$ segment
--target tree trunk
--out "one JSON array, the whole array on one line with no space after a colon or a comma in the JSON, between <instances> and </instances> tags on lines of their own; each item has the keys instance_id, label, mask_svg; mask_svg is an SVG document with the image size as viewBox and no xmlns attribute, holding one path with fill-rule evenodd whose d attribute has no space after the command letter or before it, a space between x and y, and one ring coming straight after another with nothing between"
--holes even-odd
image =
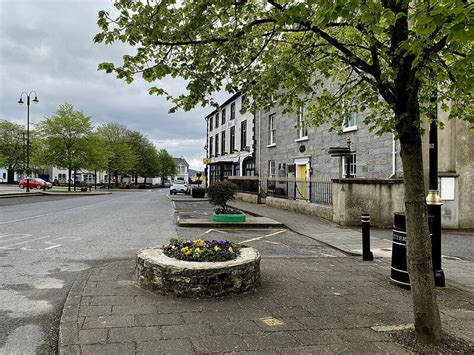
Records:
<instances>
[{"instance_id":1,"label":"tree trunk","mask_svg":"<svg viewBox=\"0 0 474 355\"><path fill-rule=\"evenodd\" d=\"M76 179L77 171L78 170L74 169L74 179L73 181L74 191L76 191Z\"/></svg>"},{"instance_id":2,"label":"tree trunk","mask_svg":"<svg viewBox=\"0 0 474 355\"><path fill-rule=\"evenodd\" d=\"M13 184L14 182L14 174L15 172L13 166L10 166L7 170L7 183L9 184Z\"/></svg>"},{"instance_id":3,"label":"tree trunk","mask_svg":"<svg viewBox=\"0 0 474 355\"><path fill-rule=\"evenodd\" d=\"M402 116L401 120L405 120L404 124L397 127L400 134L401 154L404 176L407 235L407 259L410 278L416 336L418 341L428 344L437 344L441 339L441 322L436 297L431 252L431 243L429 235L428 220L424 183L421 139L419 131L414 127L405 122L411 119Z\"/></svg>"},{"instance_id":4,"label":"tree trunk","mask_svg":"<svg viewBox=\"0 0 474 355\"><path fill-rule=\"evenodd\" d=\"M115 188L118 188L119 185L118 180L118 173L116 172L114 173L115 183Z\"/></svg>"},{"instance_id":5,"label":"tree trunk","mask_svg":"<svg viewBox=\"0 0 474 355\"><path fill-rule=\"evenodd\" d=\"M111 173L111 170L109 170L108 173L108 177L107 181L108 185L107 184L107 189L110 190Z\"/></svg>"},{"instance_id":6,"label":"tree trunk","mask_svg":"<svg viewBox=\"0 0 474 355\"><path fill-rule=\"evenodd\" d=\"M72 168L70 165L68 168L68 192L72 191L71 190L71 176Z\"/></svg>"},{"instance_id":7,"label":"tree trunk","mask_svg":"<svg viewBox=\"0 0 474 355\"><path fill-rule=\"evenodd\" d=\"M145 175L144 180L144 188L146 188L146 182L147 178Z\"/></svg>"}]
</instances>

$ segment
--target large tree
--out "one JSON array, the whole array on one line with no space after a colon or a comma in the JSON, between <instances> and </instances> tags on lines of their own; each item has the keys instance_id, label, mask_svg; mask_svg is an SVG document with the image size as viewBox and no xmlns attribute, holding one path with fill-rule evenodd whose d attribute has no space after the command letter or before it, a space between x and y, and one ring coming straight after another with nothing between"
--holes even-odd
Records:
<instances>
[{"instance_id":1,"label":"large tree","mask_svg":"<svg viewBox=\"0 0 474 355\"><path fill-rule=\"evenodd\" d=\"M17 124L6 120L0 120L0 166L6 168L7 172L7 183L14 183L14 173L16 172L23 171L25 167L26 157L26 132L23 126Z\"/></svg>"},{"instance_id":2,"label":"large tree","mask_svg":"<svg viewBox=\"0 0 474 355\"><path fill-rule=\"evenodd\" d=\"M119 15L111 17L106 11L99 12L98 24L103 31L95 36L95 42L111 43L118 41L130 44L134 50L133 54L123 56L123 63L117 66L112 63L102 63L99 67L130 83L137 72L150 83L169 76L187 79L187 92L172 99L176 106L188 110L199 104L213 103L211 94L224 86L230 93L239 90L253 98L255 105L262 106L270 105L273 96L277 103L293 111L303 103L308 109L307 122L316 125L331 123L337 128L350 111L369 111L365 122L378 133L391 132L400 140L402 162L404 171L408 259L417 338L425 343L437 343L441 336L441 326L433 278L424 185L421 138L423 113L429 109L433 90L437 90L436 99L443 108L449 100L452 104L451 116L473 120L474 53L473 48L473 3L465 0L337 0L315 1L279 0L221 1L165 0L161 1L115 0ZM165 84L150 87L150 94L165 94Z\"/></svg>"},{"instance_id":3,"label":"large tree","mask_svg":"<svg viewBox=\"0 0 474 355\"><path fill-rule=\"evenodd\" d=\"M166 149L161 149L158 153L158 174L161 178L161 183L164 184L165 180L169 177L175 175L177 171L177 165L175 161L171 155L170 155Z\"/></svg>"},{"instance_id":4,"label":"large tree","mask_svg":"<svg viewBox=\"0 0 474 355\"><path fill-rule=\"evenodd\" d=\"M84 168L89 170L94 171L94 182L95 190L97 187L97 172L106 170L108 166L108 162L111 155L109 148L105 139L96 132L90 136L88 140L88 144L87 149L88 153Z\"/></svg>"},{"instance_id":5,"label":"large tree","mask_svg":"<svg viewBox=\"0 0 474 355\"><path fill-rule=\"evenodd\" d=\"M55 114L40 122L37 126L43 138L45 145L44 155L42 157L44 164L49 164L68 169L68 191L71 191L71 174L73 170L78 170L85 167L88 157L88 141L92 133L92 125L90 117L86 116L80 111L75 111L72 104L66 103L60 106Z\"/></svg>"},{"instance_id":6,"label":"large tree","mask_svg":"<svg viewBox=\"0 0 474 355\"><path fill-rule=\"evenodd\" d=\"M129 142L137 158L133 168L133 174L135 177L135 183L139 182L138 181L138 176L144 177L144 183L146 186L146 181L148 177L158 176L158 154L154 145L148 138L141 133L136 131L129 130L127 136Z\"/></svg>"},{"instance_id":7,"label":"large tree","mask_svg":"<svg viewBox=\"0 0 474 355\"><path fill-rule=\"evenodd\" d=\"M108 185L110 188L110 183L112 179L112 175L115 179L115 185L118 186L118 175L131 174L138 158L135 154L127 137L128 129L124 126L117 123L108 123L98 127L97 131L98 135L104 140L106 148L109 153L107 161L108 181Z\"/></svg>"}]
</instances>

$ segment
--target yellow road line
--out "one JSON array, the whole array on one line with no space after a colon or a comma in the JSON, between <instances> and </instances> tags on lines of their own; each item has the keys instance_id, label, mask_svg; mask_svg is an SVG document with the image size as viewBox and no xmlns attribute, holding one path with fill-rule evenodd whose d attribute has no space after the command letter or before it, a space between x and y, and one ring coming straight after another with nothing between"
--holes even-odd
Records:
<instances>
[{"instance_id":1,"label":"yellow road line","mask_svg":"<svg viewBox=\"0 0 474 355\"><path fill-rule=\"evenodd\" d=\"M282 230L281 230L271 233L270 234L259 237L257 237L246 240L239 242L239 244L252 242L255 241L260 240L264 238L273 236L286 232L286 230L284 229Z\"/></svg>"}]
</instances>

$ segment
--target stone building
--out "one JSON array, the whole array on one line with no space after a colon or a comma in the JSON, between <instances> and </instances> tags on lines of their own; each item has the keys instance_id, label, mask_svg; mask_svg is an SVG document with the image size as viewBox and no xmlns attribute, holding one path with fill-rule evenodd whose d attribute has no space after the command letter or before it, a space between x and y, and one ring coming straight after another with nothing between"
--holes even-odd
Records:
<instances>
[{"instance_id":1,"label":"stone building","mask_svg":"<svg viewBox=\"0 0 474 355\"><path fill-rule=\"evenodd\" d=\"M317 128L307 127L302 120L302 113L294 114L286 114L277 106L268 111L257 112L258 174L262 177L287 177L305 180L323 178L340 178L347 177L356 178L383 179L402 176L402 171L399 150L399 143L394 139L392 134L384 134L379 137L369 131L368 126L363 123L363 115L353 114L350 121L346 121L340 132L330 131L329 125L324 125ZM350 156L344 157L333 157L329 152L330 147L350 148Z\"/></svg>"},{"instance_id":2,"label":"stone building","mask_svg":"<svg viewBox=\"0 0 474 355\"><path fill-rule=\"evenodd\" d=\"M255 176L255 155L254 148L255 144L254 129L254 115L250 112L243 109L242 102L245 102L245 96L238 93L232 96L218 108L205 117L207 126L207 141L206 145L207 173L207 177L210 185L216 181L221 181L230 176Z\"/></svg>"}]
</instances>

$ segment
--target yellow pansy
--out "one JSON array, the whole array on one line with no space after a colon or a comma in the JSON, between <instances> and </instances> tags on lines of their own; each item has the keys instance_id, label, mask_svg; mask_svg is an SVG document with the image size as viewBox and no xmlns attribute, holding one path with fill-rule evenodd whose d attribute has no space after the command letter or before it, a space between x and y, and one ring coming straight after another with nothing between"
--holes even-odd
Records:
<instances>
[{"instance_id":1,"label":"yellow pansy","mask_svg":"<svg viewBox=\"0 0 474 355\"><path fill-rule=\"evenodd\" d=\"M228 250L230 253L233 253L233 248L231 247L229 247Z\"/></svg>"},{"instance_id":2,"label":"yellow pansy","mask_svg":"<svg viewBox=\"0 0 474 355\"><path fill-rule=\"evenodd\" d=\"M215 246L214 249L216 252L220 250L221 248L217 246Z\"/></svg>"}]
</instances>

